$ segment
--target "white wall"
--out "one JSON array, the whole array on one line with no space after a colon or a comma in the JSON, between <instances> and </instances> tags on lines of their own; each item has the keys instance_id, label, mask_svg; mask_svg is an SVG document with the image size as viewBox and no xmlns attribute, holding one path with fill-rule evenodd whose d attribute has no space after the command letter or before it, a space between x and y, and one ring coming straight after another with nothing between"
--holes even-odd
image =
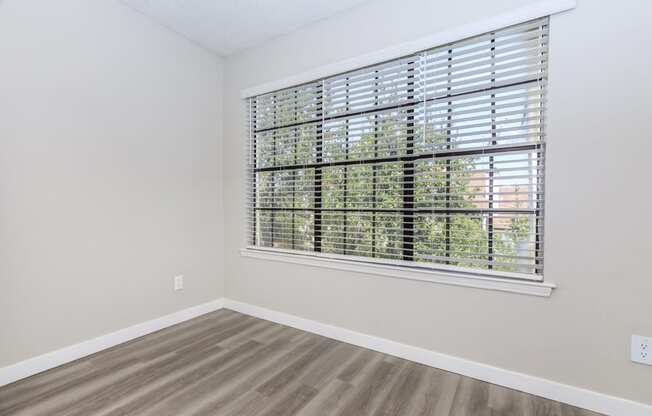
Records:
<instances>
[{"instance_id":1,"label":"white wall","mask_svg":"<svg viewBox=\"0 0 652 416\"><path fill-rule=\"evenodd\" d=\"M222 60L113 0L6 0L0 3L0 367L223 296L222 264L221 111ZM172 292L174 274L186 275L186 291Z\"/></svg>"},{"instance_id":2,"label":"white wall","mask_svg":"<svg viewBox=\"0 0 652 416\"><path fill-rule=\"evenodd\" d=\"M650 51L652 4L645 0L626 0L615 2L580 0L576 10L552 17L551 26L550 85L548 124L546 231L546 279L560 286L549 299L334 271L240 257L238 253L243 234L245 122L240 90L314 68L495 14L531 2L524 0L438 2L430 0L379 0L225 60L225 142L224 147L225 225L225 272L227 297L417 346L617 396L651 404L652 368L629 362L629 345L631 333L652 334L652 275L649 271L652 221L647 212L652 202L649 186L652 141L643 126L649 124L652 56Z\"/></svg>"}]
</instances>

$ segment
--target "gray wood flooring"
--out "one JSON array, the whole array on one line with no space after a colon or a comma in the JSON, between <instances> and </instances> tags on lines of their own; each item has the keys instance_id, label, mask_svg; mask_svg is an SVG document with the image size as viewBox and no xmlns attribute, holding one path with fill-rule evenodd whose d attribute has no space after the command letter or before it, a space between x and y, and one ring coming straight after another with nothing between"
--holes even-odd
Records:
<instances>
[{"instance_id":1,"label":"gray wood flooring","mask_svg":"<svg viewBox=\"0 0 652 416\"><path fill-rule=\"evenodd\" d=\"M220 415L227 416L351 416L356 415L379 416L401 415L412 416L478 416L482 415L555 416L588 416L594 413L361 348L227 310L221 310L138 339L10 385L0 388L0 415L61 416L101 415L106 416L128 415L167 416L187 415L200 416Z\"/></svg>"}]
</instances>

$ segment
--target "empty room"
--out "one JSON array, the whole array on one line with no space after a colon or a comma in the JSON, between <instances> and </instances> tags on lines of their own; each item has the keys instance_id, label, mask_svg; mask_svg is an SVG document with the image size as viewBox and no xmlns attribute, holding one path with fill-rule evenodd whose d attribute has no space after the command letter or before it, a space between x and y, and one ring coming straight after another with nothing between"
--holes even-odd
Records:
<instances>
[{"instance_id":1,"label":"empty room","mask_svg":"<svg viewBox=\"0 0 652 416\"><path fill-rule=\"evenodd\" d=\"M652 416L652 242L651 139L647 124L652 121L652 2L643 0L0 0L0 416Z\"/></svg>"}]
</instances>

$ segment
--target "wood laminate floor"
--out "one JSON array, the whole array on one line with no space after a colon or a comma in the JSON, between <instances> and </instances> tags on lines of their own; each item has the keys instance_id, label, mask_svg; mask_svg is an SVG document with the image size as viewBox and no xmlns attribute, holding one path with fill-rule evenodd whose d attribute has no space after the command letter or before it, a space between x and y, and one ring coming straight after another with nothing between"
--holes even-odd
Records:
<instances>
[{"instance_id":1,"label":"wood laminate floor","mask_svg":"<svg viewBox=\"0 0 652 416\"><path fill-rule=\"evenodd\" d=\"M594 413L340 342L227 310L220 310L1 388L0 393L0 415L61 416L120 415L173 416L183 415L202 416L218 415L223 416L351 416L356 415L379 416L401 415L412 416L478 416L482 415L547 416L590 416Z\"/></svg>"}]
</instances>

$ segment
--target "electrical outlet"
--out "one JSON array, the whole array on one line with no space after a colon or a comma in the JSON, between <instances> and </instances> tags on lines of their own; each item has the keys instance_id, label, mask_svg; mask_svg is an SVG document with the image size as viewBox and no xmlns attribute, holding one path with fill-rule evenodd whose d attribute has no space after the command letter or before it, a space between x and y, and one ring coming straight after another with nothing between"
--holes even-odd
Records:
<instances>
[{"instance_id":1,"label":"electrical outlet","mask_svg":"<svg viewBox=\"0 0 652 416\"><path fill-rule=\"evenodd\" d=\"M652 365L652 337L647 337L636 335L632 335L631 360L634 362L650 365Z\"/></svg>"},{"instance_id":2,"label":"electrical outlet","mask_svg":"<svg viewBox=\"0 0 652 416\"><path fill-rule=\"evenodd\" d=\"M184 284L184 280L183 282L184 277L183 275L179 275L174 277L174 290L177 291L183 290Z\"/></svg>"}]
</instances>

